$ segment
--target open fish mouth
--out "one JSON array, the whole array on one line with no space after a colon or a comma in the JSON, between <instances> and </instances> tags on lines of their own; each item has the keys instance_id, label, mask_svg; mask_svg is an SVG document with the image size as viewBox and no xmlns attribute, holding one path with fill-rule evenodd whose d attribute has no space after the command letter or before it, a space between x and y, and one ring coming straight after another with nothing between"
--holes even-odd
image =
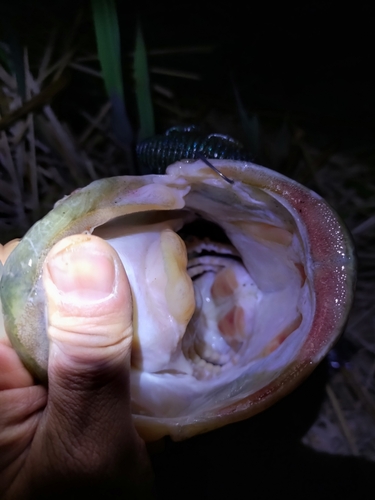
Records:
<instances>
[{"instance_id":1,"label":"open fish mouth","mask_svg":"<svg viewBox=\"0 0 375 500\"><path fill-rule=\"evenodd\" d=\"M178 440L245 418L264 409L289 392L305 378L326 354L341 332L351 307L355 277L355 262L351 238L336 214L319 196L293 181L277 173L250 163L228 160L209 160L225 177L220 176L202 161L176 163L167 168L166 174L103 179L73 193L56 204L55 208L29 231L6 262L0 288L6 331L25 365L41 380L46 380L48 360L48 343L45 324L44 293L41 282L41 270L48 251L57 241L71 234L91 232L107 240L118 252L128 276L133 296L133 317L134 333L132 349L131 389L133 413L138 430L145 439L156 439L167 434Z\"/></svg>"}]
</instances>

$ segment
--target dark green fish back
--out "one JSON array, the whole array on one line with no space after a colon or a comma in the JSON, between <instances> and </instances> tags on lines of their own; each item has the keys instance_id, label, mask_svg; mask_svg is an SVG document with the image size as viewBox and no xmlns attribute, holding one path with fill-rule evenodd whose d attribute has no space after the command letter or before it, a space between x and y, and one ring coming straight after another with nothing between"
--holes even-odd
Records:
<instances>
[{"instance_id":1,"label":"dark green fish back","mask_svg":"<svg viewBox=\"0 0 375 500\"><path fill-rule=\"evenodd\" d=\"M190 127L175 127L168 130L164 135L157 135L143 141L137 145L137 156L142 176L143 174L164 174L167 166L177 161L184 159L197 159L202 156L209 159L227 159L245 161L249 161L251 157L240 143L229 136L218 134L212 134L206 135L202 133L195 127Z\"/></svg>"}]
</instances>

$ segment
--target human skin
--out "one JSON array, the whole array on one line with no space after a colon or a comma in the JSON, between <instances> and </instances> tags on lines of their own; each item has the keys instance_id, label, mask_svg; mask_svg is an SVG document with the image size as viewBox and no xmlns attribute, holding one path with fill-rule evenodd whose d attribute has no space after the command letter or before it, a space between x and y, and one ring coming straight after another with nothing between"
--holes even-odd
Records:
<instances>
[{"instance_id":1,"label":"human skin","mask_svg":"<svg viewBox=\"0 0 375 500\"><path fill-rule=\"evenodd\" d=\"M125 271L117 254L105 241L90 235L75 235L61 241L54 246L47 257L43 272L43 280L47 299L49 348L48 388L36 382L23 365L7 339L0 339L0 498L5 499L74 498L89 494L91 498L149 498L152 487L152 471L144 443L137 434L131 418L129 381L130 371L130 352L132 337L132 306L130 289ZM10 247L3 247L0 256L5 259Z\"/></svg>"}]
</instances>

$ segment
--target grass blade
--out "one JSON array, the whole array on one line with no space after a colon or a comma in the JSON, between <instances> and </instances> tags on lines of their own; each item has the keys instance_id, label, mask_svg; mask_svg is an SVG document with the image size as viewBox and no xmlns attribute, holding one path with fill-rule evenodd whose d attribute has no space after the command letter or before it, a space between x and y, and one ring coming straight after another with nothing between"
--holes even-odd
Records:
<instances>
[{"instance_id":1,"label":"grass blade","mask_svg":"<svg viewBox=\"0 0 375 500\"><path fill-rule=\"evenodd\" d=\"M140 23L138 22L135 47L134 60L134 68L135 90L137 103L139 122L139 127L138 140L141 141L146 138L153 136L155 132L153 107L152 104L149 77L146 49Z\"/></svg>"},{"instance_id":2,"label":"grass blade","mask_svg":"<svg viewBox=\"0 0 375 500\"><path fill-rule=\"evenodd\" d=\"M5 31L7 40L7 44L9 49L9 55L8 62L10 67L16 78L18 95L21 97L23 103L26 97L25 71L24 68L24 58L23 49L21 44L15 32L11 26L6 26Z\"/></svg>"},{"instance_id":3,"label":"grass blade","mask_svg":"<svg viewBox=\"0 0 375 500\"><path fill-rule=\"evenodd\" d=\"M114 135L121 141L129 145L131 144L133 135L129 120L126 113L122 76L121 63L120 37L115 0L92 0L91 2L97 43L98 53L106 90L112 105L112 123Z\"/></svg>"}]
</instances>

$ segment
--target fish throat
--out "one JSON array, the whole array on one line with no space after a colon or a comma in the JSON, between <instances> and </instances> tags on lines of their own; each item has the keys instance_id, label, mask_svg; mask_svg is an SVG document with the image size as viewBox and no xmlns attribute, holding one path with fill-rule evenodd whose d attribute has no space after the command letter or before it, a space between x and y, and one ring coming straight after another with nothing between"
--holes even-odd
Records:
<instances>
[{"instance_id":1,"label":"fish throat","mask_svg":"<svg viewBox=\"0 0 375 500\"><path fill-rule=\"evenodd\" d=\"M182 349L186 358L191 359L194 364L194 375L198 378L209 377L219 373L219 371L239 362L240 356L251 336L253 308L258 299L257 288L241 261L240 256L235 248L230 244L220 243L211 241L207 238L201 240L194 238L190 238L186 241L188 260L187 271L193 283L194 288L196 305L194 314L187 327L182 344Z\"/></svg>"},{"instance_id":2,"label":"fish throat","mask_svg":"<svg viewBox=\"0 0 375 500\"><path fill-rule=\"evenodd\" d=\"M216 189L208 186L205 194L192 190L186 197L186 206L181 210L144 212L115 219L95 230L95 234L105 238L117 250L127 272L133 295L134 317L134 337L132 351L132 394L135 411L142 414L170 416L190 411L192 401L178 394L180 388L191 393L203 394L208 390L219 391L248 372L251 365L256 374L251 385L256 389L258 380L274 376L269 359L285 343L282 365L288 362L298 350L310 326L313 300L307 276L305 255L301 235L290 215L277 201L255 189L245 204L237 202L236 197L226 200L221 189ZM164 391L160 400L146 401L142 395L149 384L163 385L168 379L169 391L176 391L174 397L166 403Z\"/></svg>"}]
</instances>

